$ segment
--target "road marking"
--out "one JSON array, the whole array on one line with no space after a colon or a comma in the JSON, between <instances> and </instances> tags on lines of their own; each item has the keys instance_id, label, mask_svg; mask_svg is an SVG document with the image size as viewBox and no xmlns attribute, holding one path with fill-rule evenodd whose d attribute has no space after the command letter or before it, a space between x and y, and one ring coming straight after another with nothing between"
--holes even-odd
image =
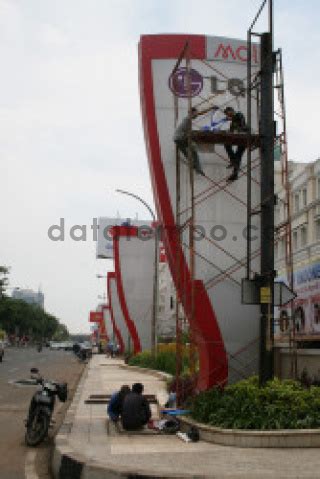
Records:
<instances>
[{"instance_id":1,"label":"road marking","mask_svg":"<svg viewBox=\"0 0 320 479\"><path fill-rule=\"evenodd\" d=\"M37 451L31 450L33 451L28 451L26 455L25 466L25 479L38 479L38 475L35 468L35 462Z\"/></svg>"},{"instance_id":2,"label":"road marking","mask_svg":"<svg viewBox=\"0 0 320 479\"><path fill-rule=\"evenodd\" d=\"M8 379L8 384L9 384L16 387L34 387L38 385L31 381L33 380L23 380L21 381L25 381L22 383L20 383L21 380L17 379L10 379L9 381Z\"/></svg>"},{"instance_id":3,"label":"road marking","mask_svg":"<svg viewBox=\"0 0 320 479\"><path fill-rule=\"evenodd\" d=\"M9 370L9 373L12 373L19 370L19 368L13 368Z\"/></svg>"},{"instance_id":4,"label":"road marking","mask_svg":"<svg viewBox=\"0 0 320 479\"><path fill-rule=\"evenodd\" d=\"M0 407L0 411L1 413L6 412L23 412L25 411L25 407L21 407L9 405L1 405Z\"/></svg>"}]
</instances>

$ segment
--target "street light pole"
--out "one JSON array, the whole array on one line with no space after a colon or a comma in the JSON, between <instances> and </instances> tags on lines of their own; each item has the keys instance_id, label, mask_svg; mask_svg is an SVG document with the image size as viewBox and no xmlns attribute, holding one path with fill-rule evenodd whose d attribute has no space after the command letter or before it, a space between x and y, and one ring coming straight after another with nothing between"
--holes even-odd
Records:
<instances>
[{"instance_id":1,"label":"street light pole","mask_svg":"<svg viewBox=\"0 0 320 479\"><path fill-rule=\"evenodd\" d=\"M152 217L154 222L156 222L156 216L152 209L145 200L144 200L139 196L133 193L126 191L127 190L116 189L116 192L130 196L136 199L142 203L148 210L150 213Z\"/></svg>"},{"instance_id":2,"label":"street light pole","mask_svg":"<svg viewBox=\"0 0 320 479\"><path fill-rule=\"evenodd\" d=\"M158 270L159 248L159 240L157 228L156 223L156 216L154 212L150 206L139 196L133 193L123 190L117 189L116 192L129 196L134 198L143 204L148 210L155 224L154 231L155 229L155 241L154 264L153 292L153 310L151 328L151 352L154 357L156 354L156 331L157 323L158 301L158 285L159 277Z\"/></svg>"}]
</instances>

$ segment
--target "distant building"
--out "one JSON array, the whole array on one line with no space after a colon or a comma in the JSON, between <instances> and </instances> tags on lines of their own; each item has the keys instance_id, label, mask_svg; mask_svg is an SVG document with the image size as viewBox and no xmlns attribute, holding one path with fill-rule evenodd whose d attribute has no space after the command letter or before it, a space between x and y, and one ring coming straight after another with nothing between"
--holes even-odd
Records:
<instances>
[{"instance_id":1,"label":"distant building","mask_svg":"<svg viewBox=\"0 0 320 479\"><path fill-rule=\"evenodd\" d=\"M17 288L13 290L12 295L13 298L18 300L22 300L29 304L33 304L37 305L41 308L44 309L44 295L40 290L36 292L30 289L20 289Z\"/></svg>"},{"instance_id":2,"label":"distant building","mask_svg":"<svg viewBox=\"0 0 320 479\"><path fill-rule=\"evenodd\" d=\"M299 163L289 162L290 205L291 213L292 243L294 278L294 289L298 295L294 303L293 313L297 330L297 336L305 341L320 340L320 213L320 158L311 163ZM275 224L281 224L285 219L285 189L281 186L280 175L280 168L276 168L276 187L279 200L275 210ZM286 274L285 248L286 244L284 237L279 237L275 243L275 266L279 276L285 278ZM282 321L280 328L283 334L287 333L289 326L289 321ZM289 314L288 308L282 308L281 314L285 319Z\"/></svg>"},{"instance_id":3,"label":"distant building","mask_svg":"<svg viewBox=\"0 0 320 479\"><path fill-rule=\"evenodd\" d=\"M289 163L290 169L289 179L291 194L290 202L291 208L292 244L294 269L302 267L315 260L319 260L320 246L320 159L310 163ZM278 224L284 221L285 217L285 209L283 201L285 197L285 193L284 189L278 186L277 194L280 200L275 209L275 223ZM284 270L285 266L285 246L284 239L280 239L275 246L275 258L278 270Z\"/></svg>"}]
</instances>

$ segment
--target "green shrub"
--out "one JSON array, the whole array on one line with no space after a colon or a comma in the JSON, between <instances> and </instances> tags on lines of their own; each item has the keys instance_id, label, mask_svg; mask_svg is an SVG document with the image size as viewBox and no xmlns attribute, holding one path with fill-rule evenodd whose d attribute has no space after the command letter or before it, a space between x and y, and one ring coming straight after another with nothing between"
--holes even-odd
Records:
<instances>
[{"instance_id":1,"label":"green shrub","mask_svg":"<svg viewBox=\"0 0 320 479\"><path fill-rule=\"evenodd\" d=\"M150 351L144 351L134 356L129 359L128 364L141 367L153 369L165 372L174 376L176 372L176 353L172 350L159 350L155 358L152 355ZM182 363L183 371L188 369L189 365L189 356L187 352L185 352L182 357Z\"/></svg>"},{"instance_id":2,"label":"green shrub","mask_svg":"<svg viewBox=\"0 0 320 479\"><path fill-rule=\"evenodd\" d=\"M154 369L155 367L155 362L153 356L152 356L150 351L145 351L132 356L131 356L128 362L129 365L137 366L147 368Z\"/></svg>"},{"instance_id":3,"label":"green shrub","mask_svg":"<svg viewBox=\"0 0 320 479\"><path fill-rule=\"evenodd\" d=\"M263 387L259 388L258 377L253 377L246 380L241 381L236 384L228 386L223 390L215 388L199 394L192 402L191 415L197 421L224 428L253 429L264 430L279 429L320 428L320 387L303 388L300 383L290 380L281 381L276 379L269 382Z\"/></svg>"}]
</instances>

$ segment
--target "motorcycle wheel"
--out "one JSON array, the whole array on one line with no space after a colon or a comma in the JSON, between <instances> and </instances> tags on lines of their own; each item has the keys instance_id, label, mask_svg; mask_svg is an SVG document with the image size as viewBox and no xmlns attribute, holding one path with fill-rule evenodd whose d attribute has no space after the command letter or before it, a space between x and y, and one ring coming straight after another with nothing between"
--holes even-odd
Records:
<instances>
[{"instance_id":1,"label":"motorcycle wheel","mask_svg":"<svg viewBox=\"0 0 320 479\"><path fill-rule=\"evenodd\" d=\"M26 445L33 447L37 446L39 444L44 440L47 435L49 427L49 418L47 414L43 411L37 411L35 415L31 424L27 425L27 428L25 436L25 441Z\"/></svg>"}]
</instances>

